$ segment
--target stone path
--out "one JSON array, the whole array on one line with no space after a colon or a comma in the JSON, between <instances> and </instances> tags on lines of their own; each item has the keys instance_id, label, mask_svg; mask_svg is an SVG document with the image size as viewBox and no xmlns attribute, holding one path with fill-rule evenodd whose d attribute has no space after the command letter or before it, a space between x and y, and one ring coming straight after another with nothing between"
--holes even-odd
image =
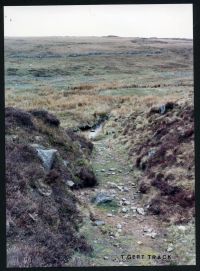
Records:
<instances>
[{"instance_id":1,"label":"stone path","mask_svg":"<svg viewBox=\"0 0 200 271\"><path fill-rule=\"evenodd\" d=\"M96 188L84 189L76 192L77 197L89 207L93 215L92 222L89 218L90 216L87 209L82 207L81 211L85 214L84 223L81 230L88 240L88 242L94 247L93 257L87 257L79 254L74 256L71 263L79 266L124 266L147 265L169 265L173 260L171 255L170 261L162 258L172 254L168 250L170 245L166 237L166 230L156 218L152 216L147 216L145 211L146 206L141 205L140 194L137 187L137 180L134 176L130 163L127 159L122 146L116 146L112 145L112 139L108 137L98 141L94 141L95 149L93 153L93 167L98 179L99 184ZM98 205L91 203L92 198L99 195L99 194L109 196L114 200Z\"/></svg>"}]
</instances>

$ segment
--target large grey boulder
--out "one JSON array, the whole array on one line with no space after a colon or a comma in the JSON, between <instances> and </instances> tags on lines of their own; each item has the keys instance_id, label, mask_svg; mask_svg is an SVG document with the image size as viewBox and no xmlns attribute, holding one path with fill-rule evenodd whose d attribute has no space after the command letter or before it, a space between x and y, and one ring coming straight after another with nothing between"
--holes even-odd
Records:
<instances>
[{"instance_id":1,"label":"large grey boulder","mask_svg":"<svg viewBox=\"0 0 200 271\"><path fill-rule=\"evenodd\" d=\"M56 149L47 149L44 147L38 144L31 144L32 147L35 148L40 159L42 160L44 168L48 171L52 168L53 162L54 162L57 151Z\"/></svg>"},{"instance_id":2,"label":"large grey boulder","mask_svg":"<svg viewBox=\"0 0 200 271\"><path fill-rule=\"evenodd\" d=\"M97 205L103 204L104 203L111 202L113 200L113 196L109 195L105 193L101 193L103 192L99 193L93 198L92 197L92 202L96 204Z\"/></svg>"}]
</instances>

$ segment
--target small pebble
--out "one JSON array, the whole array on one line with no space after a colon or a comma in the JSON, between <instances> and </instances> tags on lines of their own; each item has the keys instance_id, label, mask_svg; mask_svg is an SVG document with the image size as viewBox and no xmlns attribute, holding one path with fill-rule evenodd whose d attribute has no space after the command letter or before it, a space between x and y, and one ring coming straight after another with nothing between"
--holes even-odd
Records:
<instances>
[{"instance_id":1,"label":"small pebble","mask_svg":"<svg viewBox=\"0 0 200 271\"><path fill-rule=\"evenodd\" d=\"M151 238L154 239L155 239L155 238L157 235L158 234L154 232L152 233L151 234Z\"/></svg>"},{"instance_id":2,"label":"small pebble","mask_svg":"<svg viewBox=\"0 0 200 271\"><path fill-rule=\"evenodd\" d=\"M132 210L136 210L137 208L133 206L131 206L130 209Z\"/></svg>"},{"instance_id":3,"label":"small pebble","mask_svg":"<svg viewBox=\"0 0 200 271\"><path fill-rule=\"evenodd\" d=\"M144 242L138 241L137 244L142 245L143 243Z\"/></svg>"},{"instance_id":4,"label":"small pebble","mask_svg":"<svg viewBox=\"0 0 200 271\"><path fill-rule=\"evenodd\" d=\"M115 171L117 169L113 168L110 168L109 171Z\"/></svg>"},{"instance_id":5,"label":"small pebble","mask_svg":"<svg viewBox=\"0 0 200 271\"><path fill-rule=\"evenodd\" d=\"M108 257L106 256L103 257L105 258L103 259L108 260Z\"/></svg>"},{"instance_id":6,"label":"small pebble","mask_svg":"<svg viewBox=\"0 0 200 271\"><path fill-rule=\"evenodd\" d=\"M127 213L128 210L124 207L123 209L122 207L122 212L125 213Z\"/></svg>"},{"instance_id":7,"label":"small pebble","mask_svg":"<svg viewBox=\"0 0 200 271\"><path fill-rule=\"evenodd\" d=\"M168 249L167 247L167 252L170 252L174 250L174 248L173 244L169 244Z\"/></svg>"},{"instance_id":8,"label":"small pebble","mask_svg":"<svg viewBox=\"0 0 200 271\"><path fill-rule=\"evenodd\" d=\"M117 243L113 244L113 246L118 247L119 245L120 244Z\"/></svg>"},{"instance_id":9,"label":"small pebble","mask_svg":"<svg viewBox=\"0 0 200 271\"><path fill-rule=\"evenodd\" d=\"M145 215L144 209L142 208L138 208L136 209L138 214L143 215Z\"/></svg>"},{"instance_id":10,"label":"small pebble","mask_svg":"<svg viewBox=\"0 0 200 271\"><path fill-rule=\"evenodd\" d=\"M184 232L186 229L186 227L182 225L176 227L179 229L179 230Z\"/></svg>"},{"instance_id":11,"label":"small pebble","mask_svg":"<svg viewBox=\"0 0 200 271\"><path fill-rule=\"evenodd\" d=\"M121 224L117 224L117 228L120 229L122 228L122 225Z\"/></svg>"}]
</instances>

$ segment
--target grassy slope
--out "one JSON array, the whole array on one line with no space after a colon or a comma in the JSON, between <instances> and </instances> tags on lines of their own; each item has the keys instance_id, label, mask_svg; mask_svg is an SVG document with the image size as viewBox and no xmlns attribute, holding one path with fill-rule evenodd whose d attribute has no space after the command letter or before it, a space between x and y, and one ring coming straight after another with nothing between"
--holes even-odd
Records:
<instances>
[{"instance_id":1,"label":"grassy slope","mask_svg":"<svg viewBox=\"0 0 200 271\"><path fill-rule=\"evenodd\" d=\"M192 42L188 40L170 40L119 38L73 38L67 37L65 38L14 39L5 39L5 46L6 90L6 104L9 106L19 106L25 109L40 108L44 108L57 115L61 120L62 125L66 127L74 127L81 123L94 122L97 115L102 113L106 113L119 106L122 101L122 96L126 95L129 102L131 96L149 94L163 96L167 94L182 94L192 88Z\"/></svg>"}]
</instances>

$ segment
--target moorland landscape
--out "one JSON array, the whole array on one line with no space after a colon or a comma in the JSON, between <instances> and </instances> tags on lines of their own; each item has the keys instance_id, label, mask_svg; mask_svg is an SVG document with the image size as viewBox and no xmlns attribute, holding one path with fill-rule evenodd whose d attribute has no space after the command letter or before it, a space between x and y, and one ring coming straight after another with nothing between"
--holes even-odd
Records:
<instances>
[{"instance_id":1,"label":"moorland landscape","mask_svg":"<svg viewBox=\"0 0 200 271\"><path fill-rule=\"evenodd\" d=\"M194 140L193 71L193 41L188 39L124 38L110 35L103 37L79 37L5 38L5 85L6 167L7 267L95 266L174 265L195 265L195 213Z\"/></svg>"}]
</instances>

